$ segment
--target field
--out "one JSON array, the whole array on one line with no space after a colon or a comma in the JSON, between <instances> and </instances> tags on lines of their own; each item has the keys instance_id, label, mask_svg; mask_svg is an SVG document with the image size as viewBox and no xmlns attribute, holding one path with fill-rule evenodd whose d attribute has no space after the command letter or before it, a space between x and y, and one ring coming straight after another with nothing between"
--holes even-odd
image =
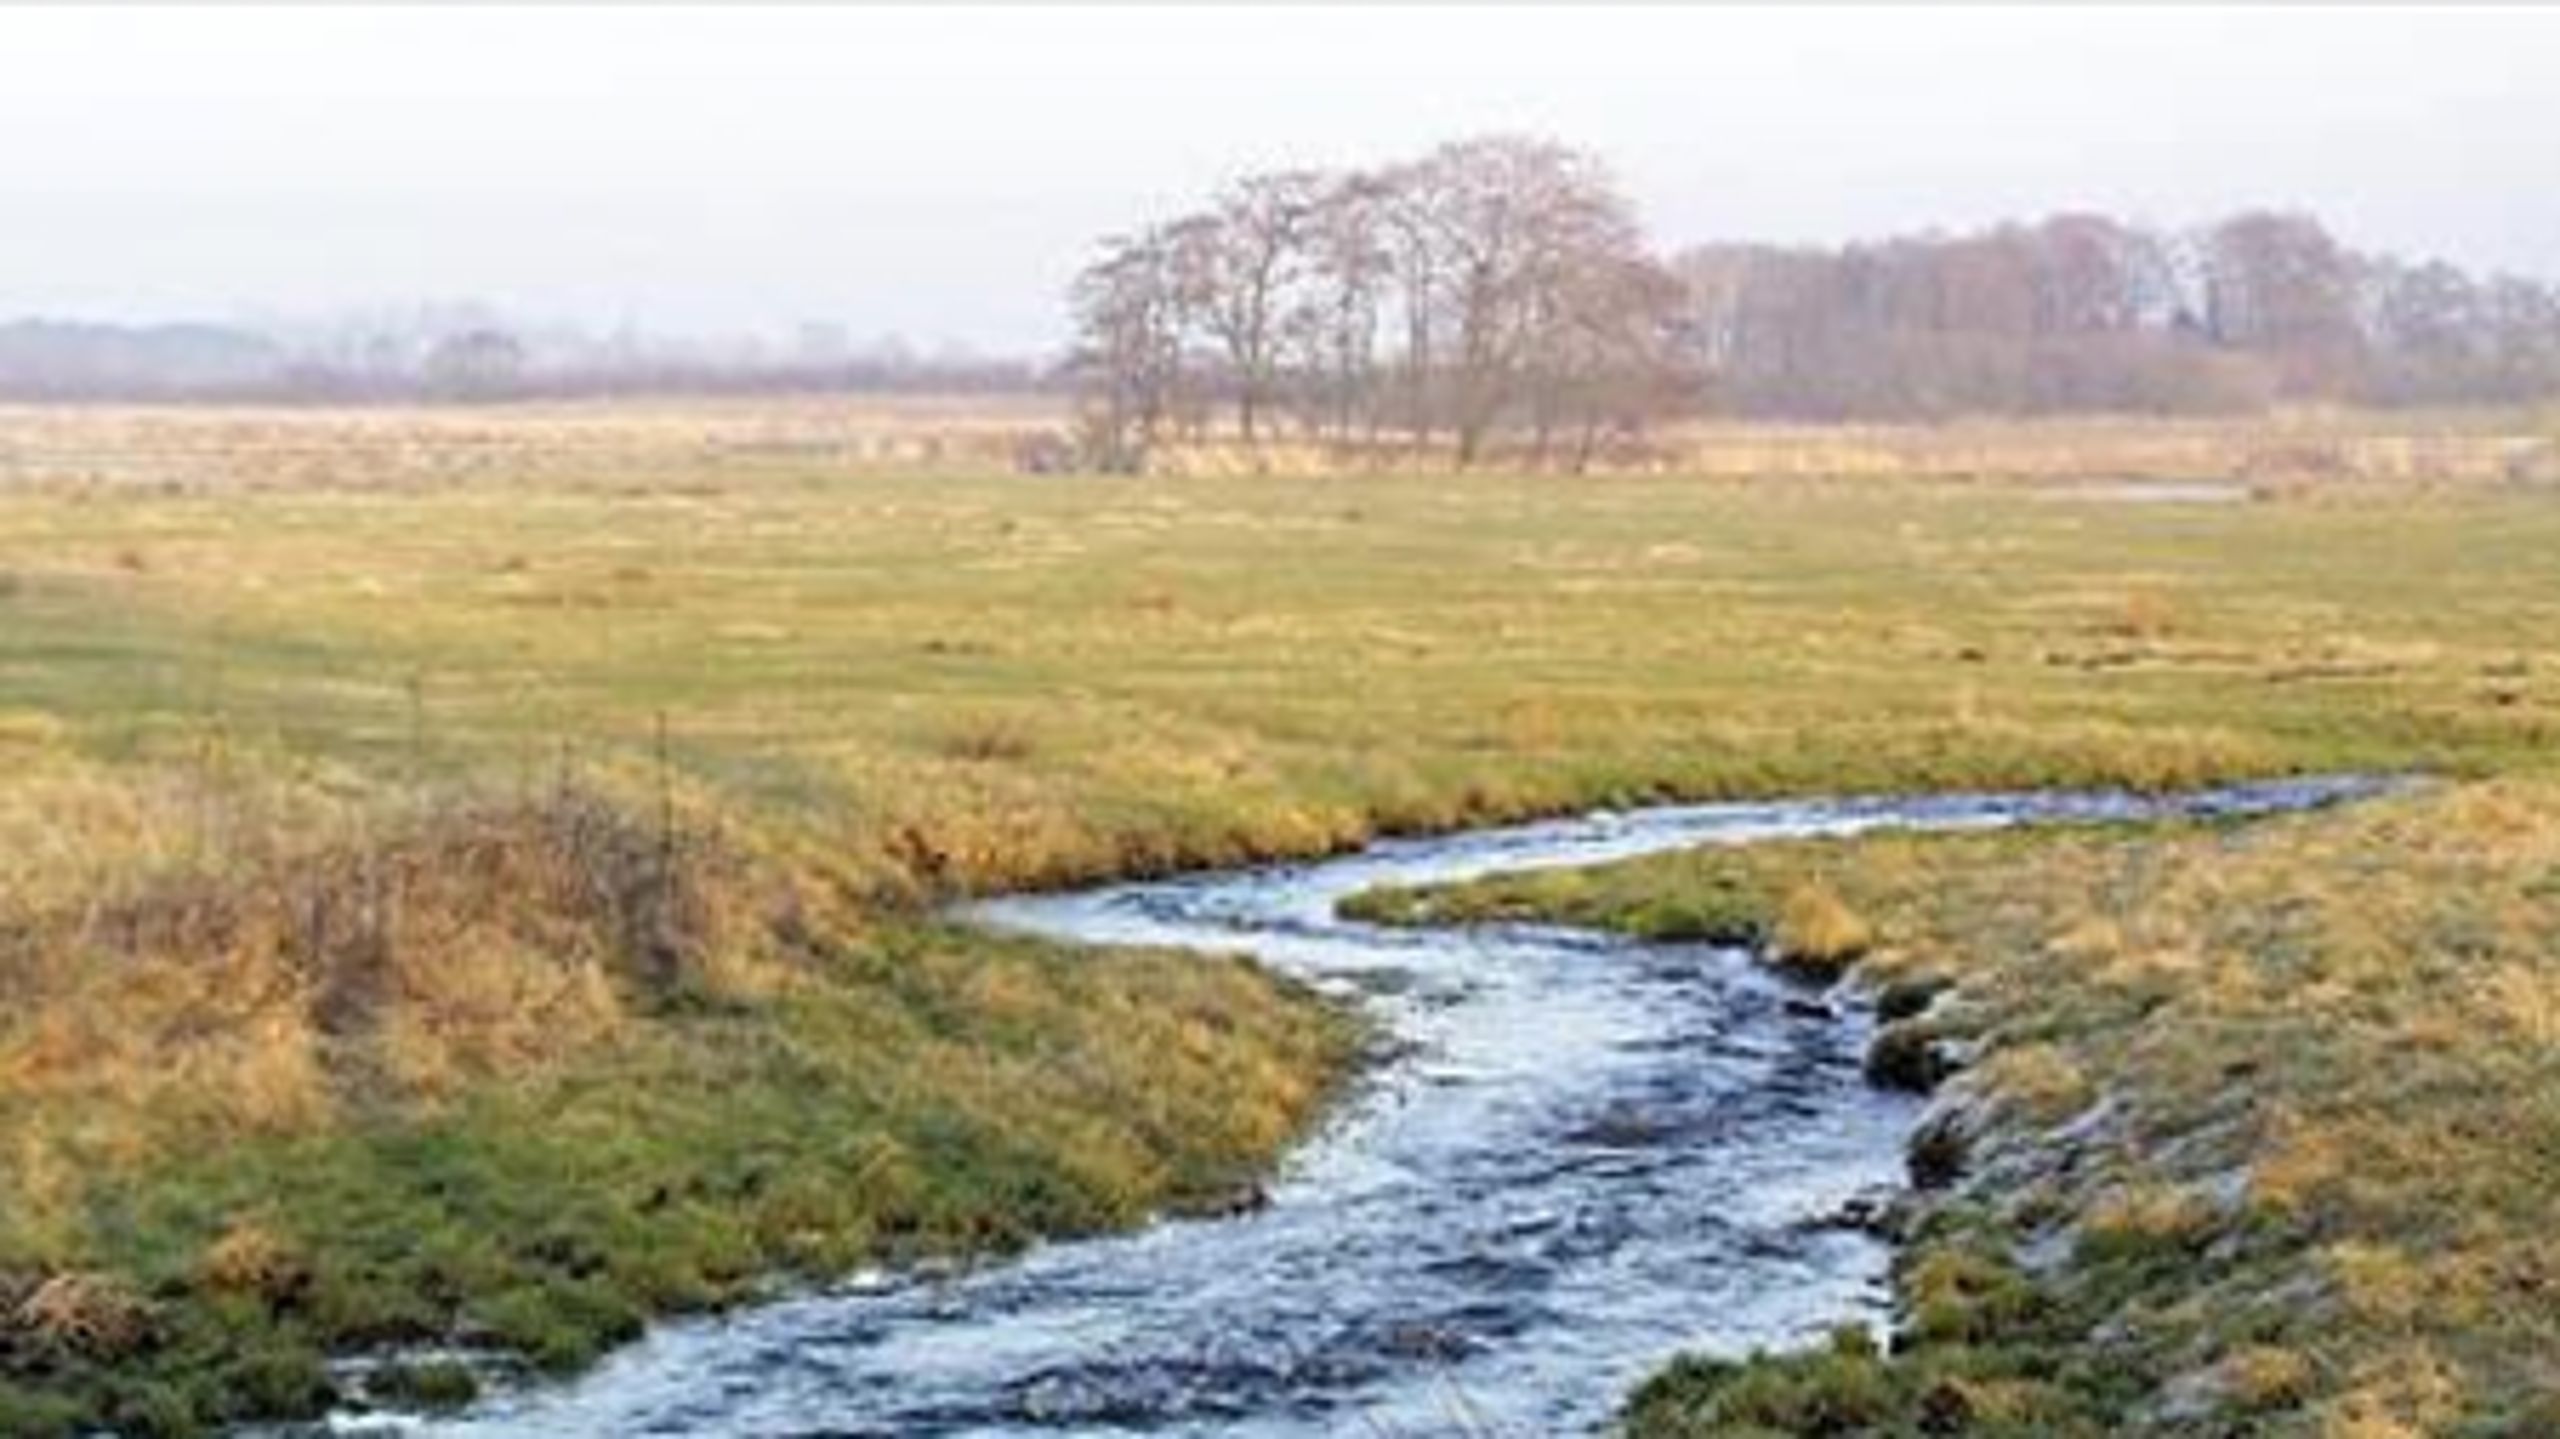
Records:
<instances>
[{"instance_id":1,"label":"field","mask_svg":"<svg viewBox=\"0 0 2560 1439\"><path fill-rule=\"evenodd\" d=\"M2098 482L2153 434L2093 431L2064 472L2057 434L1963 436L1964 464L1785 474L1201 473L1138 479L1007 474L1001 425L927 449L805 406L779 413L618 410L336 415L26 411L1 416L0 846L0 1429L106 1417L140 1433L319 1403L323 1350L444 1335L575 1366L652 1311L734 1300L773 1274L992 1247L1220 1198L1313 1118L1358 1045L1343 1018L1248 967L1144 954L1074 959L938 927L929 904L955 894L1340 848L1370 835L1654 798L2049 784L2171 786L2293 770L2418 769L2449 777L2454 837L2548 824L2560 704L2560 508L2503 432L2215 440L2268 459L2230 502L2152 503ZM2420 910L2441 892L2424 868L2347 902ZM2432 454L2474 457L2406 474L2338 456ZM2544 951L2490 934L2528 988ZM2106 848L2051 871L2060 907ZM1847 900L1898 935L1896 892ZM2399 972L2368 964L2356 978L2389 1007Z\"/></svg>"}]
</instances>

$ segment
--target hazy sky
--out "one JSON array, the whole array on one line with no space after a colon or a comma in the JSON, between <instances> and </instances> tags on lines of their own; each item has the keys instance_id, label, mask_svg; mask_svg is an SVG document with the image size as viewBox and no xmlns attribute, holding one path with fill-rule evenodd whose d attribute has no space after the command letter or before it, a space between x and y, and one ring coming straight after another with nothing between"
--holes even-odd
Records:
<instances>
[{"instance_id":1,"label":"hazy sky","mask_svg":"<svg viewBox=\"0 0 2560 1439\"><path fill-rule=\"evenodd\" d=\"M1487 129L1540 131L1597 150L1617 168L1659 238L1825 239L2089 206L2179 224L2252 201L2315 208L2353 242L2560 278L2560 10L1497 9L752 10L723 8L0 12L0 314L225 318L479 297L518 313L666 329L785 329L803 319L1009 348L1056 338L1059 290L1094 234L1191 199L1232 171L1266 165L1373 161Z\"/></svg>"}]
</instances>

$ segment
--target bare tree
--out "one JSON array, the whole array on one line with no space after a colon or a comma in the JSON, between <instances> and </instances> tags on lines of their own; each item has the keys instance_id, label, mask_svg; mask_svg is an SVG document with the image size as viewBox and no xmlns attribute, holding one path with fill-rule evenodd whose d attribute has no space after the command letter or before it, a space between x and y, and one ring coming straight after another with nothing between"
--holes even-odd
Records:
<instances>
[{"instance_id":1,"label":"bare tree","mask_svg":"<svg viewBox=\"0 0 2560 1439\"><path fill-rule=\"evenodd\" d=\"M1588 469L1603 434L1634 435L1662 415L1676 412L1694 402L1693 372L1683 363L1685 348L1679 326L1681 282L1664 267L1644 256L1596 255L1575 264L1558 289L1553 328L1539 345L1541 390L1535 409L1536 452L1543 463L1555 429L1570 425L1573 434L1569 465L1576 473Z\"/></svg>"},{"instance_id":2,"label":"bare tree","mask_svg":"<svg viewBox=\"0 0 2560 1439\"><path fill-rule=\"evenodd\" d=\"M1389 169L1379 180L1395 307L1401 318L1403 334L1402 375L1404 425L1417 445L1427 446L1436 427L1440 321L1447 302L1449 261L1444 231L1445 171L1435 158Z\"/></svg>"},{"instance_id":3,"label":"bare tree","mask_svg":"<svg viewBox=\"0 0 2560 1439\"><path fill-rule=\"evenodd\" d=\"M1101 255L1077 276L1072 296L1079 341L1070 363L1087 401L1084 421L1086 449L1093 462L1111 470L1139 468L1178 403L1184 340L1172 238L1161 228L1104 241Z\"/></svg>"},{"instance_id":4,"label":"bare tree","mask_svg":"<svg viewBox=\"0 0 2560 1439\"><path fill-rule=\"evenodd\" d=\"M2036 298L2036 328L2040 333L2066 336L2131 333L2166 317L2173 301L2174 277L2164 243L2157 235L2101 215L2078 213L2052 216L2037 227L2032 260Z\"/></svg>"},{"instance_id":5,"label":"bare tree","mask_svg":"<svg viewBox=\"0 0 2560 1439\"><path fill-rule=\"evenodd\" d=\"M444 397L465 400L487 400L513 393L521 382L527 358L524 344L507 331L485 326L462 330L437 342L426 358L425 375L430 392Z\"/></svg>"},{"instance_id":6,"label":"bare tree","mask_svg":"<svg viewBox=\"0 0 2560 1439\"><path fill-rule=\"evenodd\" d=\"M1426 215L1444 275L1452 333L1447 365L1458 461L1463 466L1480 457L1486 437L1520 396L1543 339L1566 327L1567 296L1583 267L1631 261L1643 253L1630 207L1592 158L1546 141L1504 136L1446 145L1427 160L1432 201Z\"/></svg>"},{"instance_id":7,"label":"bare tree","mask_svg":"<svg viewBox=\"0 0 2560 1439\"><path fill-rule=\"evenodd\" d=\"M1379 330L1394 265L1387 222L1393 193L1389 182L1375 175L1355 174L1336 182L1327 193L1311 230L1312 278L1317 289L1308 306L1311 366L1322 376L1318 388L1324 413L1339 438L1348 440L1364 410L1373 437L1380 414L1375 402Z\"/></svg>"},{"instance_id":8,"label":"bare tree","mask_svg":"<svg viewBox=\"0 0 2560 1439\"><path fill-rule=\"evenodd\" d=\"M2362 265L2362 323L2372 350L2370 381L2373 398L2394 402L2423 402L2452 398L2480 386L2491 360L2481 292L2469 275L2442 261L2413 266L2385 258Z\"/></svg>"},{"instance_id":9,"label":"bare tree","mask_svg":"<svg viewBox=\"0 0 2560 1439\"><path fill-rule=\"evenodd\" d=\"M2483 289L2478 310L2490 359L2489 373L2495 397L2509 400L2548 397L2560 392L2560 290L2531 280L2502 275L2493 277Z\"/></svg>"},{"instance_id":10,"label":"bare tree","mask_svg":"<svg viewBox=\"0 0 2560 1439\"><path fill-rule=\"evenodd\" d=\"M2354 311L2353 261L2316 219L2303 215L2258 211L2232 217L2213 227L2204 238L2207 330L2219 344L2266 353L2276 366L2285 391L2296 394L2341 393L2353 383L2361 338Z\"/></svg>"},{"instance_id":11,"label":"bare tree","mask_svg":"<svg viewBox=\"0 0 2560 1439\"><path fill-rule=\"evenodd\" d=\"M2351 253L2310 217L2255 211L2176 236L2094 213L1831 247L1711 244L1662 264L1650 257L1629 206L1592 157L1544 140L1498 135L1445 145L1412 162L1348 176L1293 171L1238 180L1203 211L1113 244L1078 282L1079 363L1104 451L1120 457L1184 426L1196 437L1211 405L1231 401L1245 442L1259 441L1282 404L1311 435L1402 434L1420 449L1448 434L1460 465L1478 462L1499 435L1525 434L1528 455L1586 465L1601 439L1682 407L1814 419L2122 410L2238 410L2290 396L2406 402L2526 398L2560 391L2560 300L2547 285Z\"/></svg>"},{"instance_id":12,"label":"bare tree","mask_svg":"<svg viewBox=\"0 0 2560 1439\"><path fill-rule=\"evenodd\" d=\"M1256 440L1258 420L1274 395L1290 289L1303 278L1310 264L1310 240L1326 204L1331 182L1311 171L1247 177L1223 194L1209 213L1181 223L1179 247L1187 302L1223 350L1235 385L1239 435L1249 444Z\"/></svg>"}]
</instances>

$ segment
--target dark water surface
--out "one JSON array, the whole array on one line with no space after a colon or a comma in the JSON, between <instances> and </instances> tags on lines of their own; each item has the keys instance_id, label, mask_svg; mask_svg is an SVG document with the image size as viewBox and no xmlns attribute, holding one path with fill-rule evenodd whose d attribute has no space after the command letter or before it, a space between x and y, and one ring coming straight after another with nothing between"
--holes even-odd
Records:
<instances>
[{"instance_id":1,"label":"dark water surface","mask_svg":"<svg viewBox=\"0 0 2560 1439\"><path fill-rule=\"evenodd\" d=\"M1335 901L1362 888L1585 863L1686 847L1887 828L1970 829L2041 820L2125 821L2167 814L2250 814L2313 807L2375 788L2355 779L2282 782L2154 801L2114 794L1986 795L1669 807L1379 845L1346 858L980 903L971 921L1066 941L1243 951L1324 987L1361 995L1398 1051L1273 1180L1267 1207L1234 1218L1169 1222L1126 1235L1053 1244L971 1273L880 1277L711 1318L666 1324L573 1384L506 1391L451 1419L346 1418L339 1429L433 1436L1313 1435L1558 1434L1604 1425L1632 1383L1676 1351L1780 1345L1881 1312L1886 1254L1877 1242L1824 1221L1857 1192L1897 1180L1914 1103L1868 1089L1859 1072L1870 1020L1853 1002L1822 1002L1731 948L1636 942L1539 927L1394 932L1336 919Z\"/></svg>"}]
</instances>

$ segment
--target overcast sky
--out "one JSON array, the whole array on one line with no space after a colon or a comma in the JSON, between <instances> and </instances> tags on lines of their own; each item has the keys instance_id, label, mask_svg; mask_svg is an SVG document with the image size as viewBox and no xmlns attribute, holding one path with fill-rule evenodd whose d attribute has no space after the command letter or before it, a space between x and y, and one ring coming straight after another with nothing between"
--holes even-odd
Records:
<instances>
[{"instance_id":1,"label":"overcast sky","mask_svg":"<svg viewBox=\"0 0 2560 1439\"><path fill-rule=\"evenodd\" d=\"M2251 202L2310 207L2356 243L2560 278L2560 10L1499 9L751 10L19 10L0 13L0 312L125 319L235 318L476 297L518 314L666 330L787 329L803 319L1002 349L1054 340L1060 288L1095 233L1188 201L1233 171L1269 165L1368 162L1483 130L1536 130L1598 151L1615 167L1663 242L1722 237L1826 240L2088 206L2178 224Z\"/></svg>"}]
</instances>

